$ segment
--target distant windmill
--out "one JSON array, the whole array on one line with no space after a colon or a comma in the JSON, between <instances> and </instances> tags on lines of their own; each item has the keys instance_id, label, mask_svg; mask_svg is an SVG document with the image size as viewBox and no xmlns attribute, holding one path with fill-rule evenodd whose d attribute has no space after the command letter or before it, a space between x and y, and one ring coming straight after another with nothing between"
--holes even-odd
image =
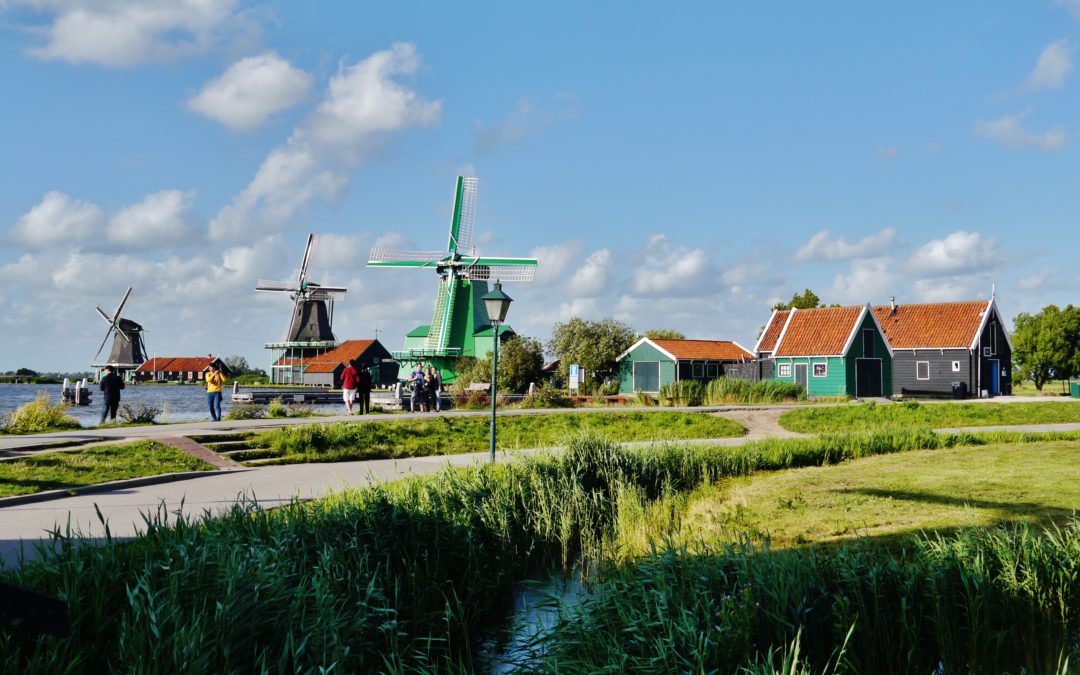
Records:
<instances>
[{"instance_id":1,"label":"distant windmill","mask_svg":"<svg viewBox=\"0 0 1080 675\"><path fill-rule=\"evenodd\" d=\"M105 337L93 359L97 360L111 336L113 341L112 348L108 358L104 363L92 364L96 367L108 365L112 365L121 371L136 368L146 361L146 352L143 335L143 327L139 324L122 316L123 310L134 288L129 287L115 311L111 316L99 307L95 308L97 312L109 326Z\"/></svg>"},{"instance_id":2,"label":"distant windmill","mask_svg":"<svg viewBox=\"0 0 1080 675\"><path fill-rule=\"evenodd\" d=\"M440 279L434 315L430 326L421 326L409 333L404 351L393 353L398 361L419 360L433 363L443 371L444 382L451 382L456 378L455 363L457 358L463 356L485 357L490 350L494 337L482 296L488 292L487 280L514 281L532 281L538 261L530 258L480 257L476 255L473 239L477 196L477 179L458 176L447 251L398 251L376 248L372 249L368 265L372 267L424 268L435 270ZM499 331L500 335L511 330L504 325Z\"/></svg>"},{"instance_id":3,"label":"distant windmill","mask_svg":"<svg viewBox=\"0 0 1080 675\"><path fill-rule=\"evenodd\" d=\"M299 273L294 282L281 282L260 279L256 287L258 291L289 293L294 302L293 310L281 341L277 343L267 343L266 347L278 353L272 365L273 382L277 383L296 382L295 376L302 376L302 371L293 369L294 362L326 351L337 344L332 330L334 301L341 299L346 295L347 289L343 287L327 286L309 280L313 270L319 242L317 235L309 234Z\"/></svg>"}]
</instances>

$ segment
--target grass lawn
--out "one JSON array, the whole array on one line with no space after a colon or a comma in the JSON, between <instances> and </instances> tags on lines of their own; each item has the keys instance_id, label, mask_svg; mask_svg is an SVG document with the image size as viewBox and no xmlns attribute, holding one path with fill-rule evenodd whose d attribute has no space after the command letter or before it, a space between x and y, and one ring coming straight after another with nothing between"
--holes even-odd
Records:
<instances>
[{"instance_id":1,"label":"grass lawn","mask_svg":"<svg viewBox=\"0 0 1080 675\"><path fill-rule=\"evenodd\" d=\"M1032 382L1028 381L1018 382L1014 381L1012 392L1014 396L1049 397L1060 397L1069 395L1069 381L1065 380L1055 380L1044 384L1042 391L1037 390Z\"/></svg>"},{"instance_id":2,"label":"grass lawn","mask_svg":"<svg viewBox=\"0 0 1080 675\"><path fill-rule=\"evenodd\" d=\"M71 451L46 452L18 459L0 461L0 497L30 494L47 490L72 488L117 480L177 472L214 469L210 465L171 447L152 441L143 441L121 445L101 446Z\"/></svg>"},{"instance_id":3,"label":"grass lawn","mask_svg":"<svg viewBox=\"0 0 1080 675\"><path fill-rule=\"evenodd\" d=\"M915 402L892 404L867 403L848 406L794 410L784 413L779 419L780 426L791 431L809 433L870 431L886 427L914 427L947 428L974 426L1010 425L1080 422L1080 400L1071 400L1015 403L940 403L922 404Z\"/></svg>"},{"instance_id":4,"label":"grass lawn","mask_svg":"<svg viewBox=\"0 0 1080 675\"><path fill-rule=\"evenodd\" d=\"M677 540L692 546L730 541L737 531L770 536L773 548L835 541L861 536L903 540L903 536L920 531L951 531L958 528L988 526L1004 522L1022 522L1039 525L1066 521L1080 506L1080 441L1052 441L1026 444L1006 444L910 452L870 457L838 465L805 468L730 480L694 491L682 504L681 525Z\"/></svg>"},{"instance_id":5,"label":"grass lawn","mask_svg":"<svg viewBox=\"0 0 1080 675\"><path fill-rule=\"evenodd\" d=\"M433 417L427 419L289 427L263 433L252 438L251 445L263 448L233 458L240 460L271 457L281 463L319 462L468 453L488 450L489 417ZM562 444L568 435L583 431L596 432L618 442L738 437L745 433L745 429L737 423L713 414L666 411L575 414L507 415L498 419L497 443L500 450L544 447Z\"/></svg>"}]
</instances>

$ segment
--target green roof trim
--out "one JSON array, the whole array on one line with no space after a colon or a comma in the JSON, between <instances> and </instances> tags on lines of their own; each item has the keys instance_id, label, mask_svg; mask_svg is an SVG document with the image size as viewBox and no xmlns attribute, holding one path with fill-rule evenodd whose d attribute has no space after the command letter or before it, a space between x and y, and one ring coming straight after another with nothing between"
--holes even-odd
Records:
<instances>
[{"instance_id":1,"label":"green roof trim","mask_svg":"<svg viewBox=\"0 0 1080 675\"><path fill-rule=\"evenodd\" d=\"M407 334L407 337L427 337L430 331L430 325L420 325L415 328Z\"/></svg>"}]
</instances>

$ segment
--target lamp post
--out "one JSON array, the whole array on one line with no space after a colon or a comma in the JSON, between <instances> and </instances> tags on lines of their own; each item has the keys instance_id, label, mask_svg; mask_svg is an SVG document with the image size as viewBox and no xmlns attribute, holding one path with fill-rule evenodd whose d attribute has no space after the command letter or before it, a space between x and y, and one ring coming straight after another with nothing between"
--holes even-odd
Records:
<instances>
[{"instance_id":1,"label":"lamp post","mask_svg":"<svg viewBox=\"0 0 1080 675\"><path fill-rule=\"evenodd\" d=\"M499 327L505 320L512 298L502 291L501 283L497 279L493 289L482 297L490 320L493 326L493 332L494 336L493 347L491 389L491 399L492 403L490 431L490 462L495 463L496 433L496 400L497 388L496 384L498 359L499 333Z\"/></svg>"}]
</instances>

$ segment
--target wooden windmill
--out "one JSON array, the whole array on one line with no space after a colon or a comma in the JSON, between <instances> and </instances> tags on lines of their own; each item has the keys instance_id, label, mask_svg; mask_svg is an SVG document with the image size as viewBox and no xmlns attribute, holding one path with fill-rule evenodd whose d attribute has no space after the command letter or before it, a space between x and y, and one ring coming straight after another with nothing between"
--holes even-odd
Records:
<instances>
[{"instance_id":1,"label":"wooden windmill","mask_svg":"<svg viewBox=\"0 0 1080 675\"><path fill-rule=\"evenodd\" d=\"M113 315L108 314L99 306L94 309L109 326L106 334L94 358L96 362L106 345L112 338L112 347L106 362L91 364L95 368L102 368L111 364L121 375L125 371L137 368L147 359L142 325L121 315L134 287L129 286Z\"/></svg>"},{"instance_id":2,"label":"wooden windmill","mask_svg":"<svg viewBox=\"0 0 1080 675\"><path fill-rule=\"evenodd\" d=\"M343 287L327 286L310 280L314 266L319 240L315 234L309 234L299 273L294 282L259 280L256 287L257 291L288 293L293 302L293 309L281 340L274 343L268 343L264 346L275 353L271 369L273 383L302 383L302 363L304 359L324 353L338 344L332 330L334 301L343 298L348 290Z\"/></svg>"},{"instance_id":3,"label":"wooden windmill","mask_svg":"<svg viewBox=\"0 0 1080 675\"><path fill-rule=\"evenodd\" d=\"M482 298L488 291L488 281L532 281L538 261L530 258L484 257L477 256L472 239L476 213L477 179L458 176L447 251L397 251L380 248L373 248L368 265L372 267L423 268L434 270L440 279L433 318L430 325L418 327L410 332L403 351L394 353L394 357L402 362L415 361L429 362L439 368L446 384L456 379L455 363L461 356L484 357L491 349L495 335ZM499 337L513 332L508 326L499 326Z\"/></svg>"}]
</instances>

